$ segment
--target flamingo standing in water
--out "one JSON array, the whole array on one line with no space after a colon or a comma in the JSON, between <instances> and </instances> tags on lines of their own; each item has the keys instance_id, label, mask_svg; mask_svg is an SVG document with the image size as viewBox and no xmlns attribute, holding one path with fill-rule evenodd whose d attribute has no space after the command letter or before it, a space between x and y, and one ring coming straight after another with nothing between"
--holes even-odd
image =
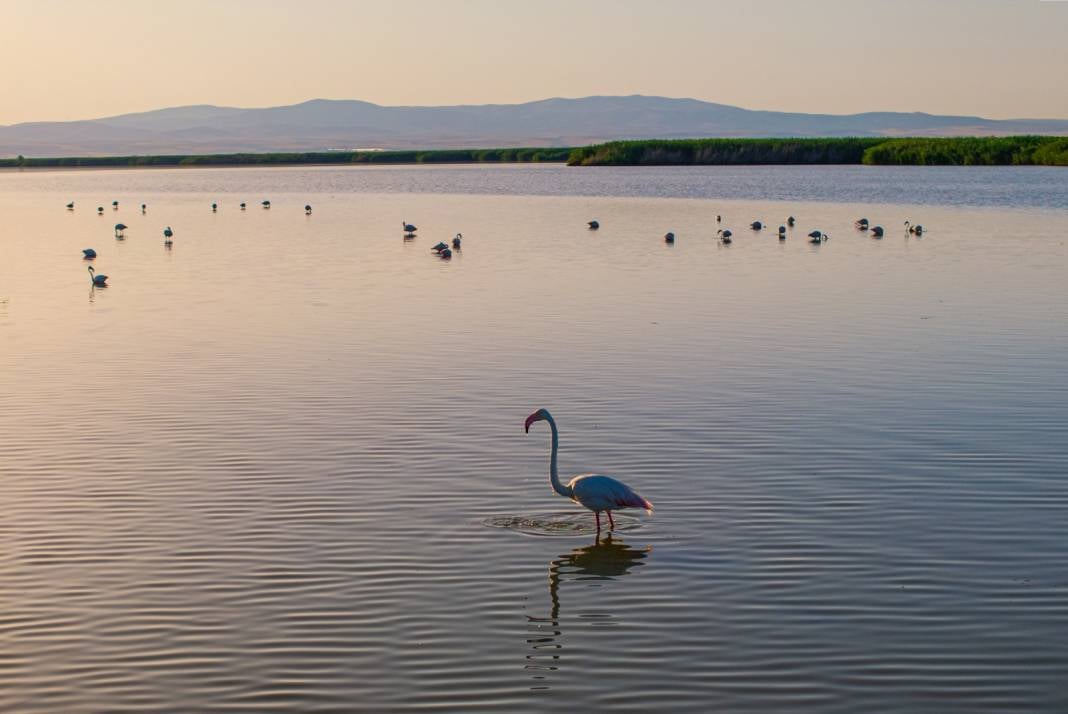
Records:
<instances>
[{"instance_id":1,"label":"flamingo standing in water","mask_svg":"<svg viewBox=\"0 0 1068 714\"><path fill-rule=\"evenodd\" d=\"M69 210L74 210L74 203L73 201L66 204L66 208Z\"/></svg>"},{"instance_id":2,"label":"flamingo standing in water","mask_svg":"<svg viewBox=\"0 0 1068 714\"><path fill-rule=\"evenodd\" d=\"M119 223L115 225L115 237L120 238L124 237L124 232L127 227L124 223Z\"/></svg>"},{"instance_id":3,"label":"flamingo standing in water","mask_svg":"<svg viewBox=\"0 0 1068 714\"><path fill-rule=\"evenodd\" d=\"M418 228L415 225L407 223L406 221L402 221L402 225L405 235L409 237L414 235Z\"/></svg>"},{"instance_id":4,"label":"flamingo standing in water","mask_svg":"<svg viewBox=\"0 0 1068 714\"><path fill-rule=\"evenodd\" d=\"M526 418L525 430L528 434L530 425L538 421L548 421L551 432L550 483L556 493L573 501L594 512L598 534L601 530L600 514L603 510L607 514L611 530L615 528L611 511L626 508L641 508L651 513L654 505L628 486L610 476L595 474L583 474L575 476L565 485L560 482L557 469L558 431L554 419L546 409L540 409Z\"/></svg>"},{"instance_id":5,"label":"flamingo standing in water","mask_svg":"<svg viewBox=\"0 0 1068 714\"><path fill-rule=\"evenodd\" d=\"M89 266L88 271L90 275L92 284L95 287L107 287L106 283L108 276L101 274L96 274L93 266Z\"/></svg>"}]
</instances>

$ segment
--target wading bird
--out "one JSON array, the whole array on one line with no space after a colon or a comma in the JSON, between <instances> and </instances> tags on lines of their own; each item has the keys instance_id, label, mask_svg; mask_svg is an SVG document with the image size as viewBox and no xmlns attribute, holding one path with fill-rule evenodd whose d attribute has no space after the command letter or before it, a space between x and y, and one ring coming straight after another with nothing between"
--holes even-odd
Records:
<instances>
[{"instance_id":1,"label":"wading bird","mask_svg":"<svg viewBox=\"0 0 1068 714\"><path fill-rule=\"evenodd\" d=\"M721 242L725 244L732 244L732 231L728 229L722 229L716 232L720 237Z\"/></svg>"},{"instance_id":2,"label":"wading bird","mask_svg":"<svg viewBox=\"0 0 1068 714\"><path fill-rule=\"evenodd\" d=\"M124 231L128 226L122 223L117 223L114 228L115 230L115 235L118 239L124 237Z\"/></svg>"},{"instance_id":3,"label":"wading bird","mask_svg":"<svg viewBox=\"0 0 1068 714\"><path fill-rule=\"evenodd\" d=\"M88 271L90 275L92 285L96 287L106 287L106 283L108 276L101 274L96 274L93 266L88 266Z\"/></svg>"},{"instance_id":4,"label":"wading bird","mask_svg":"<svg viewBox=\"0 0 1068 714\"><path fill-rule=\"evenodd\" d=\"M443 251L449 247L444 242L440 242L431 248L432 251L439 254Z\"/></svg>"},{"instance_id":5,"label":"wading bird","mask_svg":"<svg viewBox=\"0 0 1068 714\"><path fill-rule=\"evenodd\" d=\"M269 209L271 207L271 203L269 200L265 200L261 202L262 207L265 209Z\"/></svg>"},{"instance_id":6,"label":"wading bird","mask_svg":"<svg viewBox=\"0 0 1068 714\"><path fill-rule=\"evenodd\" d=\"M104 209L102 206L98 206L97 210L98 214L98 215L102 215L104 211Z\"/></svg>"},{"instance_id":7,"label":"wading bird","mask_svg":"<svg viewBox=\"0 0 1068 714\"><path fill-rule=\"evenodd\" d=\"M119 203L116 199L112 202L112 206L113 210L117 210L119 205Z\"/></svg>"},{"instance_id":8,"label":"wading bird","mask_svg":"<svg viewBox=\"0 0 1068 714\"><path fill-rule=\"evenodd\" d=\"M923 226L918 224L913 226L907 219L904 223L907 233L912 234L919 236L924 232Z\"/></svg>"},{"instance_id":9,"label":"wading bird","mask_svg":"<svg viewBox=\"0 0 1068 714\"><path fill-rule=\"evenodd\" d=\"M169 225L164 229L163 234L165 238L164 245L167 246L172 246L173 242L172 238L174 233Z\"/></svg>"},{"instance_id":10,"label":"wading bird","mask_svg":"<svg viewBox=\"0 0 1068 714\"><path fill-rule=\"evenodd\" d=\"M830 236L824 233L819 230L814 230L808 234L811 240L808 242L815 244L820 244L825 241L829 239Z\"/></svg>"},{"instance_id":11,"label":"wading bird","mask_svg":"<svg viewBox=\"0 0 1068 714\"><path fill-rule=\"evenodd\" d=\"M456 250L460 250L462 243L462 233L457 233L452 241L452 248Z\"/></svg>"},{"instance_id":12,"label":"wading bird","mask_svg":"<svg viewBox=\"0 0 1068 714\"><path fill-rule=\"evenodd\" d=\"M71 203L66 204L66 208L69 210L73 210L74 208L74 202L69 202Z\"/></svg>"},{"instance_id":13,"label":"wading bird","mask_svg":"<svg viewBox=\"0 0 1068 714\"><path fill-rule=\"evenodd\" d=\"M671 243L672 245L675 241L675 235L673 232L669 232L664 235L664 239L666 243Z\"/></svg>"},{"instance_id":14,"label":"wading bird","mask_svg":"<svg viewBox=\"0 0 1068 714\"><path fill-rule=\"evenodd\" d=\"M589 230L595 230L599 229L599 222L596 220L592 220L587 222Z\"/></svg>"},{"instance_id":15,"label":"wading bird","mask_svg":"<svg viewBox=\"0 0 1068 714\"><path fill-rule=\"evenodd\" d=\"M309 205L305 205L305 214L309 216L312 212L312 208L309 203Z\"/></svg>"},{"instance_id":16,"label":"wading bird","mask_svg":"<svg viewBox=\"0 0 1068 714\"><path fill-rule=\"evenodd\" d=\"M789 216L787 220L787 225L792 228L795 224L795 219L792 215L790 216Z\"/></svg>"},{"instance_id":17,"label":"wading bird","mask_svg":"<svg viewBox=\"0 0 1068 714\"><path fill-rule=\"evenodd\" d=\"M763 223L759 221L755 221L750 224L751 229L755 231L760 231L763 227Z\"/></svg>"},{"instance_id":18,"label":"wading bird","mask_svg":"<svg viewBox=\"0 0 1068 714\"><path fill-rule=\"evenodd\" d=\"M862 231L868 230L869 226L869 222L867 218L861 218L856 220L854 225L858 229Z\"/></svg>"},{"instance_id":19,"label":"wading bird","mask_svg":"<svg viewBox=\"0 0 1068 714\"><path fill-rule=\"evenodd\" d=\"M213 212L217 212L217 203L212 202L211 207Z\"/></svg>"},{"instance_id":20,"label":"wading bird","mask_svg":"<svg viewBox=\"0 0 1068 714\"><path fill-rule=\"evenodd\" d=\"M95 250L91 248L86 248L88 249L83 249L84 260L91 260L96 258L97 254Z\"/></svg>"},{"instance_id":21,"label":"wading bird","mask_svg":"<svg viewBox=\"0 0 1068 714\"><path fill-rule=\"evenodd\" d=\"M407 223L406 221L402 221L402 226L404 231L407 236L412 236L417 231L417 227L415 225Z\"/></svg>"},{"instance_id":22,"label":"wading bird","mask_svg":"<svg viewBox=\"0 0 1068 714\"><path fill-rule=\"evenodd\" d=\"M882 226L875 226L870 229L872 238L882 238L884 234L884 230Z\"/></svg>"},{"instance_id":23,"label":"wading bird","mask_svg":"<svg viewBox=\"0 0 1068 714\"><path fill-rule=\"evenodd\" d=\"M778 236L780 240L786 240L786 225L780 225L778 229Z\"/></svg>"},{"instance_id":24,"label":"wading bird","mask_svg":"<svg viewBox=\"0 0 1068 714\"><path fill-rule=\"evenodd\" d=\"M716 222L719 223L721 223L721 215L719 214L717 214L716 218Z\"/></svg>"},{"instance_id":25,"label":"wading bird","mask_svg":"<svg viewBox=\"0 0 1068 714\"><path fill-rule=\"evenodd\" d=\"M546 409L540 409L526 418L525 430L528 434L530 426L537 421L548 421L551 431L550 484L556 493L573 501L594 512L597 530L600 533L600 513L606 511L611 529L615 529L611 511L626 508L641 508L651 513L654 505L628 486L610 476L594 474L583 474L575 476L565 486L560 482L557 469L558 431L554 419Z\"/></svg>"},{"instance_id":26,"label":"wading bird","mask_svg":"<svg viewBox=\"0 0 1068 714\"><path fill-rule=\"evenodd\" d=\"M240 210L246 210L246 204L247 203L243 202L239 204Z\"/></svg>"},{"instance_id":27,"label":"wading bird","mask_svg":"<svg viewBox=\"0 0 1068 714\"><path fill-rule=\"evenodd\" d=\"M145 214L146 212L147 207L146 204L142 203L140 207L141 209L142 214Z\"/></svg>"},{"instance_id":28,"label":"wading bird","mask_svg":"<svg viewBox=\"0 0 1068 714\"><path fill-rule=\"evenodd\" d=\"M446 247L437 254L444 259L451 259L452 255L452 249Z\"/></svg>"}]
</instances>

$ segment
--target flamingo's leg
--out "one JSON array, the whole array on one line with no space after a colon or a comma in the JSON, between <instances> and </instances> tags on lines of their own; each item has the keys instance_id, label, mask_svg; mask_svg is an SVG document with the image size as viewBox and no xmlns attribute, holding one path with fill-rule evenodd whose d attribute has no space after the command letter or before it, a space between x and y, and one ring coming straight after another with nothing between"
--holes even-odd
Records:
<instances>
[{"instance_id":1,"label":"flamingo's leg","mask_svg":"<svg viewBox=\"0 0 1068 714\"><path fill-rule=\"evenodd\" d=\"M610 510L609 510L605 512L607 513L610 525L610 529L614 529L614 521Z\"/></svg>"},{"instance_id":2,"label":"flamingo's leg","mask_svg":"<svg viewBox=\"0 0 1068 714\"><path fill-rule=\"evenodd\" d=\"M596 526L597 533L599 534L601 530L601 528L599 512L595 512Z\"/></svg>"}]
</instances>

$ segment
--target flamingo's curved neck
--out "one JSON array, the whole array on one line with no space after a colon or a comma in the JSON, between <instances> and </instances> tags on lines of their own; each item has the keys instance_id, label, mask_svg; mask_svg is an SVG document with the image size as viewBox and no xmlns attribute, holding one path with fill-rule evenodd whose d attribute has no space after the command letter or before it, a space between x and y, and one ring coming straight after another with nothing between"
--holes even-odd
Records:
<instances>
[{"instance_id":1,"label":"flamingo's curved neck","mask_svg":"<svg viewBox=\"0 0 1068 714\"><path fill-rule=\"evenodd\" d=\"M570 488L564 486L559 479L557 465L558 441L558 431L555 422L551 416L547 416L545 420L549 423L551 430L551 447L550 470L550 482L554 491L560 495L567 498L571 498L573 494Z\"/></svg>"}]
</instances>

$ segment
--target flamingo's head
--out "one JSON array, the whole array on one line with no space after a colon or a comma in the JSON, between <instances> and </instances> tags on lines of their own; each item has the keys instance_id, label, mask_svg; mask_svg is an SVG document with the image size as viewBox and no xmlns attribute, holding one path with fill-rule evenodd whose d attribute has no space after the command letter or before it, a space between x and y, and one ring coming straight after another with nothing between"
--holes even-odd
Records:
<instances>
[{"instance_id":1,"label":"flamingo's head","mask_svg":"<svg viewBox=\"0 0 1068 714\"><path fill-rule=\"evenodd\" d=\"M539 409L527 417L525 421L525 432L529 434L529 429L532 424L538 421L549 419L549 412L545 409Z\"/></svg>"}]
</instances>

